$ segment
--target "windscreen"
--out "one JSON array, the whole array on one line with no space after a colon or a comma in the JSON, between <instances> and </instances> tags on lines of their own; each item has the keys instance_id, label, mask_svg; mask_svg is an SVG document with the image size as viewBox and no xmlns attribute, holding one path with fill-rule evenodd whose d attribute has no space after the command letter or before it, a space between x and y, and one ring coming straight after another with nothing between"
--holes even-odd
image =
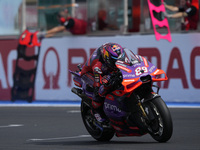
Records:
<instances>
[{"instance_id":1,"label":"windscreen","mask_svg":"<svg viewBox=\"0 0 200 150\"><path fill-rule=\"evenodd\" d=\"M128 65L131 66L137 63L140 63L140 61L137 56L138 55L136 55L129 49L124 49L125 53L126 53L125 57L124 57L121 59L119 60L124 62Z\"/></svg>"}]
</instances>

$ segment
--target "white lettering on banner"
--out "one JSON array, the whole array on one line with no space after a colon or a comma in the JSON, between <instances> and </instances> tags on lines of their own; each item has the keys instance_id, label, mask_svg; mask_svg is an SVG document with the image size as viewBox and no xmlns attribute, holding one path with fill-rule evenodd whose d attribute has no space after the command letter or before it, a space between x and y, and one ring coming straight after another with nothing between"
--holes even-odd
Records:
<instances>
[{"instance_id":1,"label":"white lettering on banner","mask_svg":"<svg viewBox=\"0 0 200 150\"><path fill-rule=\"evenodd\" d=\"M4 65L1 53L0 54L0 79L1 85L3 89L7 89L8 87L6 80L7 81L5 69L3 63Z\"/></svg>"}]
</instances>

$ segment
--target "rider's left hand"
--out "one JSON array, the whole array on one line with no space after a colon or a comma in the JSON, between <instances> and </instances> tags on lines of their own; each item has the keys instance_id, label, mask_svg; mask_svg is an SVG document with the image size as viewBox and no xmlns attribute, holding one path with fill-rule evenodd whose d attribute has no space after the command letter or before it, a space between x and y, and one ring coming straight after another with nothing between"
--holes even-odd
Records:
<instances>
[{"instance_id":1,"label":"rider's left hand","mask_svg":"<svg viewBox=\"0 0 200 150\"><path fill-rule=\"evenodd\" d=\"M109 86L109 82L111 77L110 75L104 75L102 79L102 84L105 86Z\"/></svg>"}]
</instances>

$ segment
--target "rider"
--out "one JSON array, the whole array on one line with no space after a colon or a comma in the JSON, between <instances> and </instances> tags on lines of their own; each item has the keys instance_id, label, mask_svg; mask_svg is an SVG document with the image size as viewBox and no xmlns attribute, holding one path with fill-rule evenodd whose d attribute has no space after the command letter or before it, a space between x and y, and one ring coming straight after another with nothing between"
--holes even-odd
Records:
<instances>
[{"instance_id":1,"label":"rider","mask_svg":"<svg viewBox=\"0 0 200 150\"><path fill-rule=\"evenodd\" d=\"M94 91L92 100L93 112L93 113L95 117L99 122L103 122L106 121L106 117L103 111L103 105L105 97L106 94L111 90L113 85L109 82L109 81L111 77L117 70L115 63L118 59L121 59L125 57L125 53L124 50L119 44L115 43L106 43L96 49L87 61L83 67L82 72L81 70L81 75L84 75L89 76L91 72L94 76L94 85L93 83Z\"/></svg>"}]
</instances>

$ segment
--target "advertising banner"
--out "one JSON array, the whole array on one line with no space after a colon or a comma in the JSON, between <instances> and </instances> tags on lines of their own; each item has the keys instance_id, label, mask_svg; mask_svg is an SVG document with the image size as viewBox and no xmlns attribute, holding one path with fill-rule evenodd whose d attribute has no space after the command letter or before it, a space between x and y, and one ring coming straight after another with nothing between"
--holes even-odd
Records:
<instances>
[{"instance_id":1,"label":"advertising banner","mask_svg":"<svg viewBox=\"0 0 200 150\"><path fill-rule=\"evenodd\" d=\"M154 35L143 35L115 36L100 37L74 36L44 39L42 42L40 52L35 85L35 100L58 100L62 101L66 100L75 101L81 99L70 91L74 85L72 81L72 77L68 70L76 70L78 64L83 64L89 57L94 50L106 42L114 42L118 43L124 47L131 49L134 53L139 54L145 57L159 68L163 69L166 73L168 77L168 81L163 81L157 84L160 86L160 94L165 101L170 102L200 102L199 94L200 90L200 43L199 45L200 37L200 33L192 33L188 34L172 34L172 43L165 40L156 41ZM17 54L17 50L18 40L0 40L0 91L1 93L0 100L10 100L11 96L10 90L13 85L13 76ZM33 67L30 64L22 62L22 66L26 68ZM28 52L32 54L34 50L28 50Z\"/></svg>"},{"instance_id":2,"label":"advertising banner","mask_svg":"<svg viewBox=\"0 0 200 150\"><path fill-rule=\"evenodd\" d=\"M115 42L120 44L124 47L131 49L137 54L139 54L145 57L159 68L163 69L167 74L169 80L158 84L161 88L160 93L165 101L190 102L200 102L199 94L200 88L200 46L199 42L200 38L200 34L194 33L190 34L173 34L171 44L166 40L160 40L159 42L155 40L154 35L149 35L143 36L139 35L123 36L94 37L77 36L58 38L44 39L42 43L39 63L36 82L36 100L81 100L70 91L73 86L72 77L68 70L77 70L76 66L85 62L93 51L94 50L106 42Z\"/></svg>"}]
</instances>

